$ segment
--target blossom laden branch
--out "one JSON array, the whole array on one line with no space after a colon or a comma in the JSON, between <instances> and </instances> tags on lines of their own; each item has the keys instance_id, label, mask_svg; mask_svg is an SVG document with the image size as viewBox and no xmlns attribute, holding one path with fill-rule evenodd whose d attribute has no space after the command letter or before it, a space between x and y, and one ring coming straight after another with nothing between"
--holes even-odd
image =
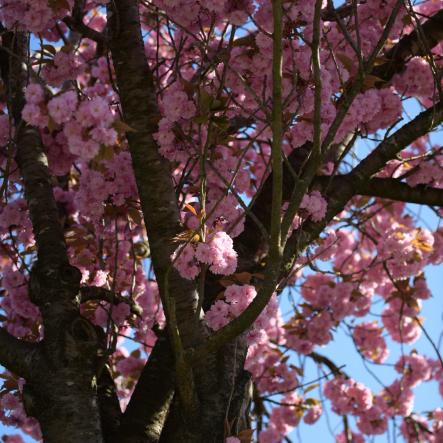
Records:
<instances>
[{"instance_id":1,"label":"blossom laden branch","mask_svg":"<svg viewBox=\"0 0 443 443\"><path fill-rule=\"evenodd\" d=\"M400 72L404 69L405 65L412 57L419 56L423 56L427 55L427 48L432 49L443 40L443 9L429 17L421 26L421 30L415 29L409 34L401 38L398 43L391 48L383 57L388 61L373 68L372 74L386 82L390 80L395 74ZM422 39L426 40L423 43ZM426 47L422 44L425 43Z\"/></svg>"},{"instance_id":2,"label":"blossom laden branch","mask_svg":"<svg viewBox=\"0 0 443 443\"><path fill-rule=\"evenodd\" d=\"M111 35L110 45L124 120L133 130L127 133L128 142L141 205L150 246L152 262L168 323L168 329L173 347L177 372L177 383L182 399L187 405L189 415L193 412L195 399L188 386L193 383L189 368L182 358L182 347L197 339L195 316L198 303L198 297L195 284L182 279L172 268L171 257L174 250L173 240L182 230L176 195L167 160L160 155L158 146L153 136L157 131L157 123L159 115L152 73L147 63L141 31L138 2L134 0L117 0L108 6L108 22ZM149 379L151 365L143 375ZM162 413L168 412L162 408ZM149 393L144 394L149 398Z\"/></svg>"},{"instance_id":3,"label":"blossom laden branch","mask_svg":"<svg viewBox=\"0 0 443 443\"><path fill-rule=\"evenodd\" d=\"M15 143L17 148L16 159L23 177L25 194L29 208L38 250L38 256L40 265L58 266L62 263L67 263L67 251L62 228L59 222L58 211L52 191L51 176L48 167L48 161L43 149L38 128L26 125L22 120L21 112L25 102L24 91L27 82L26 73L22 68L21 61L27 53L28 39L27 33L19 32L15 33L9 32L3 36L3 45L17 57L8 57L9 68L7 77L3 76L3 82L7 85L9 106L10 112L14 119L17 129Z\"/></svg>"},{"instance_id":4,"label":"blossom laden branch","mask_svg":"<svg viewBox=\"0 0 443 443\"><path fill-rule=\"evenodd\" d=\"M364 159L351 171L350 176L359 183L371 177L383 168L387 162L396 158L397 154L419 138L425 135L440 125L443 120L443 104L440 101L421 113L411 121L407 123L390 136L384 140Z\"/></svg>"}]
</instances>

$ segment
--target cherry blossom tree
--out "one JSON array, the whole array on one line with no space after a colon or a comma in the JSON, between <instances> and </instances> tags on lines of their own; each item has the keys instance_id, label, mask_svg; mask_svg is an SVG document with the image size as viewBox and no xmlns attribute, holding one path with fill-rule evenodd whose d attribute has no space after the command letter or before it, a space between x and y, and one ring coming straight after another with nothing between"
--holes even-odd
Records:
<instances>
[{"instance_id":1,"label":"cherry blossom tree","mask_svg":"<svg viewBox=\"0 0 443 443\"><path fill-rule=\"evenodd\" d=\"M0 0L1 41L0 140L0 235L1 293L0 363L3 367L0 421L47 443L249 442L272 443L291 441L290 433L302 421L313 426L326 410L342 418L336 442L359 443L391 431L406 442L443 442L443 409L414 410L414 394L424 382L438 382L443 396L443 363L437 339L429 334L420 308L431 295L424 272L426 266L443 262L443 230L438 224L443 205L443 153L436 137L443 118L441 70L443 63L443 0L350 0L342 3L325 0ZM353 341L355 356L374 366L390 364L393 380L375 391L322 351L344 327ZM428 207L435 214L436 226L426 226L409 210L412 203ZM405 348L424 334L435 352L431 355ZM2 438L6 443L24 442L18 431ZM306 373L310 361L320 372ZM389 357L395 346L401 358Z\"/></svg>"}]
</instances>

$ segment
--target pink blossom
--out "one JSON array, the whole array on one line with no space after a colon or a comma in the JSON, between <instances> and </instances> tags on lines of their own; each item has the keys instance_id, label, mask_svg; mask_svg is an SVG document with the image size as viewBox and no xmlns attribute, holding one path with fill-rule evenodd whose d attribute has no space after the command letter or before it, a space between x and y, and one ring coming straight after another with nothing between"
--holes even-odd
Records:
<instances>
[{"instance_id":1,"label":"pink blossom","mask_svg":"<svg viewBox=\"0 0 443 443\"><path fill-rule=\"evenodd\" d=\"M49 114L56 123L60 124L69 121L71 117L77 106L77 94L73 91L70 91L51 99L48 104L48 110Z\"/></svg>"},{"instance_id":2,"label":"pink blossom","mask_svg":"<svg viewBox=\"0 0 443 443\"><path fill-rule=\"evenodd\" d=\"M27 86L25 93L25 96L27 103L34 104L39 104L44 101L45 95L44 97L44 92L42 86L36 83L32 83Z\"/></svg>"},{"instance_id":3,"label":"pink blossom","mask_svg":"<svg viewBox=\"0 0 443 443\"><path fill-rule=\"evenodd\" d=\"M303 419L306 424L312 424L316 423L321 416L322 412L322 408L321 404L317 404L309 408Z\"/></svg>"},{"instance_id":4,"label":"pink blossom","mask_svg":"<svg viewBox=\"0 0 443 443\"><path fill-rule=\"evenodd\" d=\"M326 200L322 197L319 191L312 191L311 193L304 196L302 201L300 205L300 209L303 209L307 211L310 217L313 221L318 222L324 218L326 214L327 204Z\"/></svg>"},{"instance_id":5,"label":"pink blossom","mask_svg":"<svg viewBox=\"0 0 443 443\"><path fill-rule=\"evenodd\" d=\"M211 236L207 243L199 243L197 247L195 255L200 262L210 265L209 270L215 274L229 275L235 272L237 265L237 254L233 248L233 240L224 232L220 231Z\"/></svg>"},{"instance_id":6,"label":"pink blossom","mask_svg":"<svg viewBox=\"0 0 443 443\"><path fill-rule=\"evenodd\" d=\"M387 357L389 352L385 341L382 335L382 328L380 328L376 322L366 322L360 324L355 327L353 335L356 344L364 356L376 362L383 362Z\"/></svg>"},{"instance_id":7,"label":"pink blossom","mask_svg":"<svg viewBox=\"0 0 443 443\"><path fill-rule=\"evenodd\" d=\"M27 103L23 108L22 112L22 116L25 121L30 124L34 126L42 128L47 126L49 121L48 116L41 110L40 106L31 103Z\"/></svg>"},{"instance_id":8,"label":"pink blossom","mask_svg":"<svg viewBox=\"0 0 443 443\"><path fill-rule=\"evenodd\" d=\"M196 258L196 254L194 246L191 244L186 245L178 247L171 258L172 258L175 267L183 278L192 280L199 274L200 270L200 266Z\"/></svg>"}]
</instances>

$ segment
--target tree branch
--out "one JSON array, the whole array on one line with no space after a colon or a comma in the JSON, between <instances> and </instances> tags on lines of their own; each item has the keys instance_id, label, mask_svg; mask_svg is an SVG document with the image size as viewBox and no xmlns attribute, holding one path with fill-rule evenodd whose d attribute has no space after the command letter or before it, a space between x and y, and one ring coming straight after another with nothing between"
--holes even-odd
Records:
<instances>
[{"instance_id":1,"label":"tree branch","mask_svg":"<svg viewBox=\"0 0 443 443\"><path fill-rule=\"evenodd\" d=\"M324 188L335 188L341 181L346 184L355 188L355 194L394 200L403 202L443 207L443 189L435 188L424 185L411 186L394 178L381 178L375 177L369 180L356 184L346 175L333 177L323 176L315 178L314 186L317 184Z\"/></svg>"},{"instance_id":2,"label":"tree branch","mask_svg":"<svg viewBox=\"0 0 443 443\"><path fill-rule=\"evenodd\" d=\"M342 370L343 366L338 366L329 358L322 354L320 354L316 352L312 352L307 356L309 357L315 362L320 365L324 365L328 367L328 368L334 376L338 376L342 375L346 378L349 378L347 374Z\"/></svg>"},{"instance_id":3,"label":"tree branch","mask_svg":"<svg viewBox=\"0 0 443 443\"><path fill-rule=\"evenodd\" d=\"M99 32L93 29L88 26L83 22L85 1L83 0L76 0L73 8L71 16L63 17L63 22L67 25L70 30L77 32L84 37L94 41L97 43L102 45L107 43L108 41L104 32Z\"/></svg>"},{"instance_id":4,"label":"tree branch","mask_svg":"<svg viewBox=\"0 0 443 443\"><path fill-rule=\"evenodd\" d=\"M164 425L174 392L174 361L172 351L164 330L160 335L143 370L126 410L122 417L119 431L111 441L118 443L151 443L158 442Z\"/></svg>"},{"instance_id":5,"label":"tree branch","mask_svg":"<svg viewBox=\"0 0 443 443\"><path fill-rule=\"evenodd\" d=\"M391 48L384 56L388 61L374 68L372 72L373 75L380 78L385 81L389 81L395 74L401 72L404 68L409 59L415 56L422 56L427 55L427 50L425 46L431 49L436 46L439 42L443 40L443 10L440 10L421 25L421 30L415 30L400 39L398 43ZM423 45L423 38L425 41L425 45Z\"/></svg>"},{"instance_id":6,"label":"tree branch","mask_svg":"<svg viewBox=\"0 0 443 443\"><path fill-rule=\"evenodd\" d=\"M328 208L325 218L319 222L306 221L301 227L294 231L285 248L283 273L286 274L291 271L294 261L309 244L317 238L333 217L343 210L348 201L357 193L360 186L364 187L366 182L379 171L402 150L420 137L426 134L437 126L443 118L443 106L439 103L420 114L414 119L403 126L383 141L363 160L344 178L338 180L332 188L327 192Z\"/></svg>"},{"instance_id":7,"label":"tree branch","mask_svg":"<svg viewBox=\"0 0 443 443\"><path fill-rule=\"evenodd\" d=\"M142 311L141 307L134 301L128 297L124 297L107 289L102 287L90 286L80 287L81 298L80 303L84 303L91 300L98 300L105 301L109 303L114 304L125 303L129 305L132 314L139 316L141 315Z\"/></svg>"},{"instance_id":8,"label":"tree branch","mask_svg":"<svg viewBox=\"0 0 443 443\"><path fill-rule=\"evenodd\" d=\"M390 136L384 140L363 160L351 171L350 176L360 184L378 172L391 160L395 159L398 153L404 149L420 137L425 135L437 127L443 121L443 104L439 102L421 113L411 121L407 123Z\"/></svg>"},{"instance_id":9,"label":"tree branch","mask_svg":"<svg viewBox=\"0 0 443 443\"><path fill-rule=\"evenodd\" d=\"M178 322L183 341L188 342L192 340L194 332L192 320L195 314L197 298L194 283L181 279L175 271L171 271L171 255L176 247L173 240L183 229L180 222L180 217L174 187L167 160L160 155L158 145L152 136L158 131L157 124L159 114L152 73L149 69L144 50L139 17L138 2L134 0L115 0L109 8L109 23L111 35L110 45L124 118L126 122L132 129L127 135L137 185L149 241L153 266L162 299L165 306L165 276L170 272L169 289L175 301Z\"/></svg>"},{"instance_id":10,"label":"tree branch","mask_svg":"<svg viewBox=\"0 0 443 443\"><path fill-rule=\"evenodd\" d=\"M38 344L24 341L16 338L9 333L3 328L0 328L0 364L5 367L10 371L23 378L30 378L36 366L36 360L39 349Z\"/></svg>"},{"instance_id":11,"label":"tree branch","mask_svg":"<svg viewBox=\"0 0 443 443\"><path fill-rule=\"evenodd\" d=\"M43 151L39 132L37 128L27 125L22 121L21 114L25 101L24 92L27 82L27 75L21 64L20 60L27 54L28 40L26 33L20 32L14 33L8 32L3 35L3 46L13 53L18 55L18 58L8 57L9 68L7 77L3 76L3 80L7 88L8 98L8 108L16 125L16 135L15 140L17 148L16 158L23 180L25 195L27 201L38 251L38 260L41 267L50 266L59 267L61 263L68 263L67 252L62 228L59 222L58 211L52 190L51 175L49 171L47 158Z\"/></svg>"},{"instance_id":12,"label":"tree branch","mask_svg":"<svg viewBox=\"0 0 443 443\"><path fill-rule=\"evenodd\" d=\"M27 412L39 420L45 441L61 441L68 442L87 441L93 443L102 443L101 425L97 402L97 393L91 382L94 375L98 348L96 329L79 314L78 294L80 286L81 272L69 264L67 249L56 203L52 190L51 176L46 155L43 150L39 130L22 122L21 114L25 100L24 94L29 74L24 67L29 47L29 38L26 32L7 32L2 37L2 43L8 50L8 70L1 70L7 91L8 110L15 123L16 160L23 180L22 187L27 202L37 247L37 260L31 270L29 290L30 299L40 307L44 326L44 340L33 348L42 352L32 351L28 359L32 356L33 370L28 371L25 388L28 400ZM30 347L3 334L4 344L17 345L17 350L6 358L17 358L15 369L26 369L29 359L23 363L19 357Z\"/></svg>"},{"instance_id":13,"label":"tree branch","mask_svg":"<svg viewBox=\"0 0 443 443\"><path fill-rule=\"evenodd\" d=\"M257 269L257 265L261 258L267 254L267 239L262 238L261 234L255 227L253 220L246 215L245 228L242 234L235 239L235 248L239 255L239 270L252 270ZM418 32L414 31L399 40L391 49L386 57L393 58L391 62L374 67L370 74L381 78L385 81L389 81L395 74L403 69L410 57L422 54ZM266 180L260 193L255 200L254 205L249 208L265 227L269 227L272 192L272 172ZM423 33L426 37L430 48L435 47L443 38L443 26L441 22L443 18L443 11L439 11L422 25ZM288 158L289 163L294 172L298 175L312 148L312 142L307 142L292 151ZM284 164L283 185L283 199L288 200L294 185L294 179L286 164ZM250 45L254 42L253 34L240 38L238 43ZM333 16L333 12L325 8L323 19L328 20ZM348 8L346 13L350 13L352 9Z\"/></svg>"},{"instance_id":14,"label":"tree branch","mask_svg":"<svg viewBox=\"0 0 443 443\"><path fill-rule=\"evenodd\" d=\"M183 280L171 266L171 256L176 246L173 240L182 230L175 191L167 160L160 155L158 146L153 136L158 130L157 125L159 115L153 77L146 59L141 31L138 3L136 0L116 0L108 5L108 22L111 35L110 46L124 119L132 129L127 135L139 196L150 246L152 262L168 323L168 331L172 340L177 374L177 383L182 389L183 398L188 384L192 381L188 369L181 358L181 347L189 345L200 338L196 331L196 314L198 299L195 283ZM166 379L171 374L161 362L149 363L139 381L140 388L136 388L137 395L143 389L142 395L146 404L143 410L149 414L147 421L155 420L156 415L162 413L165 404L159 405L159 399L169 398L170 380L165 381L161 386L154 386L145 382L157 377L161 371Z\"/></svg>"}]
</instances>

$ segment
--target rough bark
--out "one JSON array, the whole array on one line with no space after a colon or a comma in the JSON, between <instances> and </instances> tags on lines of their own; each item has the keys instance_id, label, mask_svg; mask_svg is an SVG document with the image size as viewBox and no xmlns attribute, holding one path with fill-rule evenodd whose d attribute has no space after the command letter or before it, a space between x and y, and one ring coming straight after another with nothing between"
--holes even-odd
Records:
<instances>
[{"instance_id":1,"label":"rough bark","mask_svg":"<svg viewBox=\"0 0 443 443\"><path fill-rule=\"evenodd\" d=\"M143 370L127 408L122 418L120 429L111 441L117 443L153 443L159 441L166 418L174 393L174 360L167 336L164 332L159 338Z\"/></svg>"},{"instance_id":2,"label":"rough bark","mask_svg":"<svg viewBox=\"0 0 443 443\"><path fill-rule=\"evenodd\" d=\"M170 256L177 246L173 241L174 237L182 231L178 207L172 179L167 161L160 155L158 147L153 136L157 129L158 112L152 74L148 67L141 33L138 2L131 0L119 0L112 3L109 12L109 23L111 35L110 45L124 120L132 129L127 134L131 157L149 241L153 266L163 300L165 299L165 279L171 264ZM194 320L196 309L197 295L193 284L180 278L175 271L171 271L169 277L169 292L175 303L178 325L183 342L189 344L194 340Z\"/></svg>"},{"instance_id":3,"label":"rough bark","mask_svg":"<svg viewBox=\"0 0 443 443\"><path fill-rule=\"evenodd\" d=\"M158 113L153 79L146 60L141 32L137 2L133 0L119 0L110 7L109 20L111 35L110 44L124 119L133 130L127 133L130 150L149 240L153 265L163 302L166 296L164 282L170 263L170 256L175 246L171 241L181 230L176 199L168 164L160 155L153 135L157 130ZM239 364L233 364L230 352L209 355L194 371L195 392L200 407L196 417L191 423L178 397L174 399L161 441L218 441L224 441L224 424L230 398L226 395L235 389L235 382L242 370L246 347L243 342L236 355ZM155 441L172 395L171 387L170 352L161 340L156 346L136 388L131 406L123 417L122 428L131 429L133 441L142 442ZM178 277L174 271L169 274L169 295L175 302L178 329L185 347L197 344L202 335L195 332L196 318L196 292L194 286ZM145 398L145 405L140 407L140 398ZM239 342L235 341L230 346L239 346ZM207 440L211 434L216 440ZM160 375L163 382L158 382Z\"/></svg>"},{"instance_id":4,"label":"rough bark","mask_svg":"<svg viewBox=\"0 0 443 443\"><path fill-rule=\"evenodd\" d=\"M62 228L59 223L57 206L52 191L51 177L38 130L25 124L21 119L21 111L24 104L24 89L27 83L27 75L22 63L28 55L28 34L21 32L7 32L2 39L3 46L14 55L7 58L7 69L2 69L2 76L7 90L9 111L13 118L16 128L15 140L16 148L16 159L23 181L24 193L28 206L38 251L37 260L32 269L29 290L31 300L39 307L42 314L45 337L39 345L20 343L16 355L25 347L34 348L26 361L31 369L22 373L26 378L24 401L27 412L39 420L45 442L50 443L62 441L68 443L88 442L99 443L103 442L95 382L95 366L97 357L98 343L94 327L79 315L79 293L81 274L77 268L70 266ZM8 366L13 370L22 366L18 364Z\"/></svg>"}]
</instances>

